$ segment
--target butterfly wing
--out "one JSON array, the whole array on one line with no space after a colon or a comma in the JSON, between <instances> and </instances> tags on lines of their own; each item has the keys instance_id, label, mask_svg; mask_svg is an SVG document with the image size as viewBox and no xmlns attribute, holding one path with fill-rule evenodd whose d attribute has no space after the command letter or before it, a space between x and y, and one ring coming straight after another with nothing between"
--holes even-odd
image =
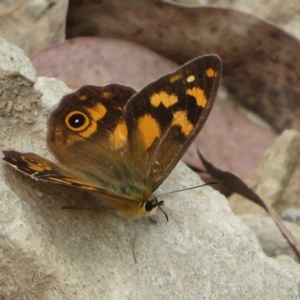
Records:
<instances>
[{"instance_id":1,"label":"butterfly wing","mask_svg":"<svg viewBox=\"0 0 300 300\"><path fill-rule=\"evenodd\" d=\"M105 189L109 189L115 192L132 197L142 188L142 184L138 180L141 176L131 167L130 156L127 140L127 135L128 131L124 117L124 107L129 99L136 93L133 89L127 86L115 84L105 86L84 86L75 92L64 97L59 105L52 113L49 119L48 132L48 144L54 154L61 163L72 168L88 174L97 180L97 185L101 186Z\"/></svg>"},{"instance_id":2,"label":"butterfly wing","mask_svg":"<svg viewBox=\"0 0 300 300\"><path fill-rule=\"evenodd\" d=\"M21 153L14 151L4 151L4 160L19 170L35 179L62 185L80 188L85 190L99 193L107 206L118 211L122 215L129 217L146 215L141 208L145 201L152 198L152 193L162 182L171 171L199 132L204 124L212 107L221 76L221 61L216 55L207 55L193 60L174 71L149 84L138 93L131 88L123 85L115 84L104 86L84 86L74 93L65 96L57 108L52 113L49 119L48 132L48 144L54 154L61 163L55 164L33 153Z\"/></svg>"},{"instance_id":3,"label":"butterfly wing","mask_svg":"<svg viewBox=\"0 0 300 300\"><path fill-rule=\"evenodd\" d=\"M126 122L128 129L128 136L131 155L134 159L134 169L139 169L147 186L150 186L152 191L158 187L175 166L189 146L195 138L203 126L212 108L218 88L222 70L221 62L218 56L214 55L207 55L195 59L182 66L174 72L162 77L156 81L148 85L138 93L132 96L126 105L124 113Z\"/></svg>"},{"instance_id":4,"label":"butterfly wing","mask_svg":"<svg viewBox=\"0 0 300 300\"><path fill-rule=\"evenodd\" d=\"M137 93L131 88L123 85L115 84L104 86L84 86L77 91L64 97L59 105L49 118L48 143L53 153L62 164L85 174L97 181L97 185L103 189L137 200L141 202L151 196L151 192L157 188L174 167L202 127L212 107L221 75L221 61L216 55L207 55L196 59L184 65L172 73L166 75L148 85Z\"/></svg>"},{"instance_id":5,"label":"butterfly wing","mask_svg":"<svg viewBox=\"0 0 300 300\"><path fill-rule=\"evenodd\" d=\"M136 204L136 201L124 195L115 193L111 190L102 188L97 185L97 181L90 177L89 175L64 166L60 166L34 153L22 153L12 150L3 151L4 156L3 159L4 161L23 173L30 176L34 179L65 186L78 188L89 191L100 193L105 197L110 198L110 201L115 201L112 199L118 199L129 203Z\"/></svg>"}]
</instances>

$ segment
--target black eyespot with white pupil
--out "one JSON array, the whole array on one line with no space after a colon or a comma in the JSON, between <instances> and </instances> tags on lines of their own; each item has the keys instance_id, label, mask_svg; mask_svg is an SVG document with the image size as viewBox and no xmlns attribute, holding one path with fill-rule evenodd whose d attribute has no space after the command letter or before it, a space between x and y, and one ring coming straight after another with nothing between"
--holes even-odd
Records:
<instances>
[{"instance_id":1,"label":"black eyespot with white pupil","mask_svg":"<svg viewBox=\"0 0 300 300\"><path fill-rule=\"evenodd\" d=\"M79 131L83 130L88 126L90 122L88 116L87 116L83 113L79 111L73 111L66 116L65 121L66 124L68 128L74 131Z\"/></svg>"},{"instance_id":2,"label":"black eyespot with white pupil","mask_svg":"<svg viewBox=\"0 0 300 300\"><path fill-rule=\"evenodd\" d=\"M81 127L86 121L84 116L80 114L76 114L74 115L69 118L69 122L70 126L74 127L75 128Z\"/></svg>"}]
</instances>

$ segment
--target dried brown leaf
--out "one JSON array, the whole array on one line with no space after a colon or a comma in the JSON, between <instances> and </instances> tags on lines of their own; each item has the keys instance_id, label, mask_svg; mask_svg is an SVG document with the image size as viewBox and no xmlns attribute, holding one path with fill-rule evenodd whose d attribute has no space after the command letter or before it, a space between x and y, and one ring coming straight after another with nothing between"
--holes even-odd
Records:
<instances>
[{"instance_id":1,"label":"dried brown leaf","mask_svg":"<svg viewBox=\"0 0 300 300\"><path fill-rule=\"evenodd\" d=\"M250 200L262 207L268 212L280 230L283 235L286 239L300 260L300 244L289 231L284 224L273 208L265 201L250 187L237 175L230 172L224 171L216 167L210 162L204 158L199 149L198 150L198 155L201 160L207 171L214 179L218 181L223 185L229 188L234 192L237 193Z\"/></svg>"}]
</instances>

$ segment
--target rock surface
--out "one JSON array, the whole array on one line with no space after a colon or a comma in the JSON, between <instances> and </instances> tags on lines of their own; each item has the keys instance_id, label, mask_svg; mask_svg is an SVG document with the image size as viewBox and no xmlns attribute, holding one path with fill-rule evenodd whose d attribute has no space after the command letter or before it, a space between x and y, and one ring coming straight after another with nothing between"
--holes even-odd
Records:
<instances>
[{"instance_id":1,"label":"rock surface","mask_svg":"<svg viewBox=\"0 0 300 300\"><path fill-rule=\"evenodd\" d=\"M276 140L270 149L266 152L263 160L258 168L251 177L248 182L264 200L269 202L279 213L283 212L286 208L296 207L300 205L299 196L299 188L300 172L300 135L298 131L294 130L285 130ZM255 213L266 214L262 208L246 199L238 195L234 195L229 198L230 206L236 214Z\"/></svg>"},{"instance_id":2,"label":"rock surface","mask_svg":"<svg viewBox=\"0 0 300 300\"><path fill-rule=\"evenodd\" d=\"M289 256L296 261L300 261L299 260L286 240L282 235L280 231L271 217L259 215L251 214L245 214L239 216L243 223L251 228L256 235L264 251L268 256L273 257L284 254ZM299 241L300 239L300 229L298 225L288 222L284 222L284 224L293 236Z\"/></svg>"},{"instance_id":3,"label":"rock surface","mask_svg":"<svg viewBox=\"0 0 300 300\"><path fill-rule=\"evenodd\" d=\"M286 255L280 255L275 258L276 262L277 261L289 271L297 281L298 283L298 288L300 291L300 267L299 263L295 262L292 258Z\"/></svg>"},{"instance_id":4,"label":"rock surface","mask_svg":"<svg viewBox=\"0 0 300 300\"><path fill-rule=\"evenodd\" d=\"M292 222L293 223L297 223L295 224L300 225L300 208L288 208L290 209L286 209L281 215L281 218L286 221Z\"/></svg>"},{"instance_id":5,"label":"rock surface","mask_svg":"<svg viewBox=\"0 0 300 300\"><path fill-rule=\"evenodd\" d=\"M92 196L79 191L36 182L30 178L1 163L0 168L0 258L0 287L0 298L9 299L210 299L299 299L297 281L286 268L264 254L254 234L231 211L225 198L209 187L178 193L162 197L165 201L165 210L171 219L167 223L162 213L156 216L157 224L153 224L146 220L139 220L132 222L117 217L111 213L97 207L97 202ZM37 95L34 108L37 116L33 125L26 125L21 111L16 119L16 111L0 119L2 129L0 133L1 149L10 149L32 151L50 157L45 145L46 113L53 105L52 97L57 97L69 91L63 84L53 79L39 79L35 86L29 86L33 95L37 88L44 95L41 101ZM200 184L198 176L180 163L157 191L157 195L171 191ZM0 75L10 57L7 43L1 43ZM9 69L5 69L6 85L0 87L5 92L14 81L9 75ZM93 208L62 210L61 206ZM20 62L32 68L24 55ZM11 74L19 75L11 67ZM138 262L134 261L134 252ZM11 129L12 121L15 125Z\"/></svg>"},{"instance_id":6,"label":"rock surface","mask_svg":"<svg viewBox=\"0 0 300 300\"><path fill-rule=\"evenodd\" d=\"M29 55L50 45L61 42L65 39L65 26L68 4L68 0L22 0L18 1L4 0L0 0L0 36L8 40L23 49L27 55Z\"/></svg>"}]
</instances>

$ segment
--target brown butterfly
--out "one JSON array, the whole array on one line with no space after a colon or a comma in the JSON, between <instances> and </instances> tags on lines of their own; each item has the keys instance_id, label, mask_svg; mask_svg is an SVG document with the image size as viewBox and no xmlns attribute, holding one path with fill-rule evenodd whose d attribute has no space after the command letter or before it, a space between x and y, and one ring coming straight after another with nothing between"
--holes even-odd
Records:
<instances>
[{"instance_id":1,"label":"brown butterfly","mask_svg":"<svg viewBox=\"0 0 300 300\"><path fill-rule=\"evenodd\" d=\"M138 93L130 87L118 84L112 84L104 86L84 86L72 94L64 96L59 105L49 117L47 143L59 162L54 163L34 153L22 153L10 150L4 152L3 160L17 169L35 179L90 191L97 193L107 207L114 210L121 216L132 218L150 216L163 202L159 202L153 193L170 173L202 128L212 108L219 84L222 68L220 58L215 55L205 55L192 60L173 72L162 77L146 86Z\"/></svg>"}]
</instances>

